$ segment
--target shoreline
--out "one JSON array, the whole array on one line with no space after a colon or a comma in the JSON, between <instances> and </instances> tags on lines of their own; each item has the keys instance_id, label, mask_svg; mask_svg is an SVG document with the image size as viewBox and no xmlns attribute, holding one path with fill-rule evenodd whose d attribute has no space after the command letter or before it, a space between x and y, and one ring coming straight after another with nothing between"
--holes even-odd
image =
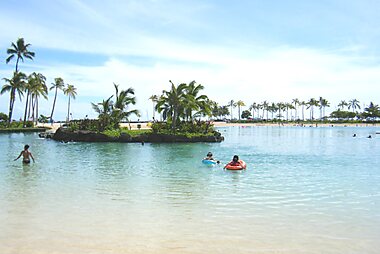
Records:
<instances>
[{"instance_id":1,"label":"shoreline","mask_svg":"<svg viewBox=\"0 0 380 254\"><path fill-rule=\"evenodd\" d=\"M325 123L309 124L311 123L306 124L286 123L238 123L216 122L211 123L216 127L253 127L279 127L277 126L286 127L380 127L380 124L376 123L371 124L363 123ZM145 121L140 123L121 123L120 126L125 128L130 126L132 130L138 130L137 125L141 125L141 129L150 129L150 122L146 123ZM40 123L35 127L40 128L47 128L51 131L55 131L64 124L62 123Z\"/></svg>"}]
</instances>

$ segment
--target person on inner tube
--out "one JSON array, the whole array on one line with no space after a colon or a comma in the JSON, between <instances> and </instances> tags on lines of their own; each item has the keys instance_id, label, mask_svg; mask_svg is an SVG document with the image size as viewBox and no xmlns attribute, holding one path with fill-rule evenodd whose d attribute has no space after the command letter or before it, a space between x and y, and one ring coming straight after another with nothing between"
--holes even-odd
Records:
<instances>
[{"instance_id":1,"label":"person on inner tube","mask_svg":"<svg viewBox=\"0 0 380 254\"><path fill-rule=\"evenodd\" d=\"M214 160L213 156L214 155L210 152L209 151L204 159L205 160Z\"/></svg>"},{"instance_id":2,"label":"person on inner tube","mask_svg":"<svg viewBox=\"0 0 380 254\"><path fill-rule=\"evenodd\" d=\"M224 168L226 168L228 165L233 166L242 166L240 162L239 163L239 159L238 155L234 155L232 161L227 164L226 164Z\"/></svg>"},{"instance_id":3,"label":"person on inner tube","mask_svg":"<svg viewBox=\"0 0 380 254\"><path fill-rule=\"evenodd\" d=\"M215 161L214 157L213 159L213 154L210 152L208 152L205 158L204 159L204 160L208 160ZM218 165L220 162L219 160L216 161Z\"/></svg>"}]
</instances>

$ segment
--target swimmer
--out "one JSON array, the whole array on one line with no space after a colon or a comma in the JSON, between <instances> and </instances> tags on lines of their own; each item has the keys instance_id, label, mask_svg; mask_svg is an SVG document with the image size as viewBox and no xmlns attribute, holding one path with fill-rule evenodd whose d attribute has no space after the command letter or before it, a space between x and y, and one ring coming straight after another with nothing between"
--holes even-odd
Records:
<instances>
[{"instance_id":1,"label":"swimmer","mask_svg":"<svg viewBox=\"0 0 380 254\"><path fill-rule=\"evenodd\" d=\"M213 159L213 154L210 152L209 151L204 159L205 160L215 161L214 157ZM218 164L221 162L218 160L216 160L217 164Z\"/></svg>"},{"instance_id":2,"label":"swimmer","mask_svg":"<svg viewBox=\"0 0 380 254\"><path fill-rule=\"evenodd\" d=\"M239 156L238 155L234 155L232 161L225 165L224 168L226 168L228 166L241 166L241 164L239 160Z\"/></svg>"},{"instance_id":3,"label":"swimmer","mask_svg":"<svg viewBox=\"0 0 380 254\"><path fill-rule=\"evenodd\" d=\"M29 149L29 145L25 145L24 148L24 149L16 159L14 159L14 161L18 160L22 155L23 157L22 163L23 162L25 164L29 164L30 162L30 158L32 158L33 162L35 162L34 157L33 157L31 152L27 149Z\"/></svg>"},{"instance_id":4,"label":"swimmer","mask_svg":"<svg viewBox=\"0 0 380 254\"><path fill-rule=\"evenodd\" d=\"M214 160L213 157L212 153L210 152L209 151L204 159L205 160Z\"/></svg>"}]
</instances>

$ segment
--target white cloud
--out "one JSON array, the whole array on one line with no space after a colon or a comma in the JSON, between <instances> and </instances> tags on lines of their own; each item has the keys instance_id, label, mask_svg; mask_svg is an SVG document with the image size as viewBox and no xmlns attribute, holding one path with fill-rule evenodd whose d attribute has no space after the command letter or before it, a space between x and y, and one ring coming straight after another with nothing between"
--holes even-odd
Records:
<instances>
[{"instance_id":1,"label":"white cloud","mask_svg":"<svg viewBox=\"0 0 380 254\"><path fill-rule=\"evenodd\" d=\"M93 114L90 103L104 99L113 94L113 82L120 84L123 88L131 87L135 88L138 102L136 106L146 116L146 109L151 116L151 102L147 99L153 94L160 94L163 89L169 89L169 79L176 83L188 82L195 80L206 87L205 92L212 99L224 105L231 99L245 101L247 105L253 102L272 101L289 101L295 97L305 100L322 96L334 104L343 99L347 100L354 98L367 103L371 100L380 104L380 95L375 92L380 82L380 66L373 61L360 56L360 52L367 45L352 45L331 51L291 46L275 47L268 47L257 45L248 41L235 41L231 38L227 47L225 41L215 44L192 39L194 28L208 32L210 23L201 23L206 18L201 15L211 6L197 4L193 6L185 3L153 1L116 1L112 4L98 3L98 5L75 1L57 1L55 6L40 6L47 9L42 12L50 15L47 19L43 15L16 19L12 12L3 12L0 18L0 29L4 35L0 41L3 48L9 47L9 42L22 35L37 48L66 50L71 52L90 53L105 56L108 60L96 66L89 66L70 64L59 64L59 58L45 66L37 66L35 62L31 66L48 77L48 83L58 76L78 88L78 98L73 103L73 109L88 114ZM57 114L63 120L66 111L64 102L67 98L60 96ZM131 57L147 58L149 64L135 64L131 61L125 60ZM7 96L0 96L0 111L7 112ZM47 102L41 102L41 112L50 112L52 98ZM174 26L180 32L189 33L188 37L171 33ZM0 70L2 77L9 76L9 70Z\"/></svg>"},{"instance_id":2,"label":"white cloud","mask_svg":"<svg viewBox=\"0 0 380 254\"><path fill-rule=\"evenodd\" d=\"M41 72L50 77L62 76L66 82L78 87L78 97L72 108L83 110L82 115L88 114L93 115L90 102L96 102L113 94L114 90L112 83L118 83L122 88L135 87L138 102L136 107L141 110L145 119L147 109L151 117L152 105L148 98L153 94L160 94L163 89L169 89L169 79L176 83L188 82L195 80L206 87L205 92L212 99L222 104L226 104L230 99L245 101L247 105L253 102L261 102L265 100L272 102L286 101L290 102L294 97L307 100L321 96L328 99L333 106L343 99L347 100L354 98L367 103L371 100L379 103L380 97L375 93L380 81L380 66L369 67L360 65L360 60L309 49L294 49L285 47L273 50L268 49L267 53L255 58L241 57L238 52L232 54L223 52L232 52L231 49L225 49L218 52L209 52L208 56L186 58L189 50L176 52L177 56L182 56L180 60L191 61L180 64L156 60L156 64L144 66L134 65L116 58L111 58L100 66L50 66L45 68L41 67ZM203 64L191 64L195 59L204 62L210 57L210 61Z\"/></svg>"}]
</instances>

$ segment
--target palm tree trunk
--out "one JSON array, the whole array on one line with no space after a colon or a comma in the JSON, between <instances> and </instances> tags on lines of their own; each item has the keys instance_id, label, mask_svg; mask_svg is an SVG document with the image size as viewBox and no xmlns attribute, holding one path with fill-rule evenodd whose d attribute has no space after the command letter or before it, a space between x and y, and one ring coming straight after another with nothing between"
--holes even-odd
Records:
<instances>
[{"instance_id":1,"label":"palm tree trunk","mask_svg":"<svg viewBox=\"0 0 380 254\"><path fill-rule=\"evenodd\" d=\"M33 98L31 93L30 97L28 109L28 121L30 119L32 104L32 100Z\"/></svg>"},{"instance_id":2,"label":"palm tree trunk","mask_svg":"<svg viewBox=\"0 0 380 254\"><path fill-rule=\"evenodd\" d=\"M12 120L12 116L14 103L15 99L15 90L12 88L10 95L9 113L8 115L9 117L8 121L9 123L10 124Z\"/></svg>"},{"instance_id":3,"label":"palm tree trunk","mask_svg":"<svg viewBox=\"0 0 380 254\"><path fill-rule=\"evenodd\" d=\"M18 55L16 62L16 68L15 66L16 70L16 74L18 71L18 65L20 57Z\"/></svg>"},{"instance_id":4,"label":"palm tree trunk","mask_svg":"<svg viewBox=\"0 0 380 254\"><path fill-rule=\"evenodd\" d=\"M28 91L26 99L25 109L24 116L23 127L27 127L26 126L27 112L28 108L30 93L30 91Z\"/></svg>"},{"instance_id":5,"label":"palm tree trunk","mask_svg":"<svg viewBox=\"0 0 380 254\"><path fill-rule=\"evenodd\" d=\"M176 131L176 127L177 115L177 109L175 106L174 109L172 123L172 128L175 134Z\"/></svg>"},{"instance_id":6,"label":"palm tree trunk","mask_svg":"<svg viewBox=\"0 0 380 254\"><path fill-rule=\"evenodd\" d=\"M36 97L36 117L35 122L37 125L38 121L38 97Z\"/></svg>"},{"instance_id":7,"label":"palm tree trunk","mask_svg":"<svg viewBox=\"0 0 380 254\"><path fill-rule=\"evenodd\" d=\"M153 100L153 120L155 120L155 104Z\"/></svg>"},{"instance_id":8,"label":"palm tree trunk","mask_svg":"<svg viewBox=\"0 0 380 254\"><path fill-rule=\"evenodd\" d=\"M32 117L34 123L35 120L35 112L36 100L35 96L32 96L33 101L32 104Z\"/></svg>"},{"instance_id":9,"label":"palm tree trunk","mask_svg":"<svg viewBox=\"0 0 380 254\"><path fill-rule=\"evenodd\" d=\"M69 122L70 106L70 97L69 95L68 105L68 109L67 118L67 122Z\"/></svg>"},{"instance_id":10,"label":"palm tree trunk","mask_svg":"<svg viewBox=\"0 0 380 254\"><path fill-rule=\"evenodd\" d=\"M304 122L304 105L302 105L302 119Z\"/></svg>"},{"instance_id":11,"label":"palm tree trunk","mask_svg":"<svg viewBox=\"0 0 380 254\"><path fill-rule=\"evenodd\" d=\"M53 115L55 107L56 100L57 94L57 92L58 88L56 87L55 91L55 95L53 103L52 111L50 117L51 121L53 119Z\"/></svg>"}]
</instances>

